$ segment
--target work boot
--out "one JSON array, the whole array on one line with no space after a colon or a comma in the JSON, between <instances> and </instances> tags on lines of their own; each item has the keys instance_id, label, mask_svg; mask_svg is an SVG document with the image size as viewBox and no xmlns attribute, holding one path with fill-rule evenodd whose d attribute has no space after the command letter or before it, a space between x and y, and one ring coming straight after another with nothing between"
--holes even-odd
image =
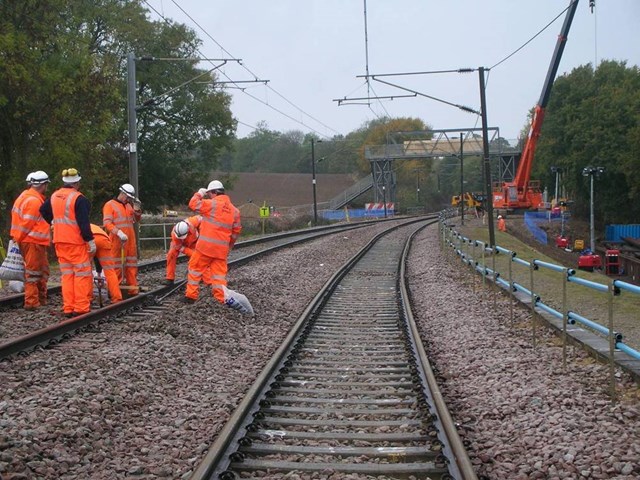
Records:
<instances>
[{"instance_id":1,"label":"work boot","mask_svg":"<svg viewBox=\"0 0 640 480\"><path fill-rule=\"evenodd\" d=\"M195 299L188 297L182 297L181 302L185 304L191 305L196 303L197 299Z\"/></svg>"},{"instance_id":2,"label":"work boot","mask_svg":"<svg viewBox=\"0 0 640 480\"><path fill-rule=\"evenodd\" d=\"M174 284L174 280L172 279L166 279L163 281L163 285L170 286L168 285L172 285Z\"/></svg>"},{"instance_id":3,"label":"work boot","mask_svg":"<svg viewBox=\"0 0 640 480\"><path fill-rule=\"evenodd\" d=\"M25 305L24 308L25 311L34 311L38 309L39 307L39 305Z\"/></svg>"}]
</instances>

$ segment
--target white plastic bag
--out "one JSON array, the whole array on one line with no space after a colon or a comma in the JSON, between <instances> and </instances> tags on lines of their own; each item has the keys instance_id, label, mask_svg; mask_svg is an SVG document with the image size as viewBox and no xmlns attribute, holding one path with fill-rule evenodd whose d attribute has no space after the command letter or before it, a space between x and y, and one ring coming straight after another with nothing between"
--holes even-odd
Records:
<instances>
[{"instance_id":1,"label":"white plastic bag","mask_svg":"<svg viewBox=\"0 0 640 480\"><path fill-rule=\"evenodd\" d=\"M0 279L5 280L15 280L24 282L25 278L25 272L24 261L21 252L17 243L10 239L8 247L7 255L0 267Z\"/></svg>"},{"instance_id":2,"label":"white plastic bag","mask_svg":"<svg viewBox=\"0 0 640 480\"><path fill-rule=\"evenodd\" d=\"M16 293L23 293L24 291L24 282L20 281L12 280L10 282L9 280L8 288L11 292Z\"/></svg>"},{"instance_id":3,"label":"white plastic bag","mask_svg":"<svg viewBox=\"0 0 640 480\"><path fill-rule=\"evenodd\" d=\"M246 296L235 291L227 288L223 285L224 296L225 300L225 304L229 307L240 312L240 313L253 316L254 312L253 308Z\"/></svg>"}]
</instances>

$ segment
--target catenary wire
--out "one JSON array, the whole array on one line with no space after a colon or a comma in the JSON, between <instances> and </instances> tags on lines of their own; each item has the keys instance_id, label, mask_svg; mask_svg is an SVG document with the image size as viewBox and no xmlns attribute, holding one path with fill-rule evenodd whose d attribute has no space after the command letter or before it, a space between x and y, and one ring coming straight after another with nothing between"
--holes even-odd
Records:
<instances>
[{"instance_id":1,"label":"catenary wire","mask_svg":"<svg viewBox=\"0 0 640 480\"><path fill-rule=\"evenodd\" d=\"M506 61L517 53L530 43L541 34L554 23L561 16L569 9L571 5L570 5L563 10L552 20L544 27L522 45L515 50L504 58L489 68L489 70L493 69Z\"/></svg>"},{"instance_id":2,"label":"catenary wire","mask_svg":"<svg viewBox=\"0 0 640 480\"><path fill-rule=\"evenodd\" d=\"M272 87L267 84L267 88L273 92L282 99L296 109L301 113L334 133L339 134L339 132L303 110ZM209 38L224 52L232 57L234 56L228 51L188 13L174 0L171 2L185 15ZM310 129L316 133L328 139L327 135L322 134L310 126L284 113L280 110L254 96L249 94L245 91L242 91L253 99L265 105L279 113L284 115L288 118ZM256 74L249 69L246 65L242 64L240 65L255 78L258 78ZM150 6L148 1L144 0L146 4ZM160 15L158 11L155 9L156 14ZM162 18L166 20L166 18L162 16ZM227 78L231 79L225 74Z\"/></svg>"}]
</instances>

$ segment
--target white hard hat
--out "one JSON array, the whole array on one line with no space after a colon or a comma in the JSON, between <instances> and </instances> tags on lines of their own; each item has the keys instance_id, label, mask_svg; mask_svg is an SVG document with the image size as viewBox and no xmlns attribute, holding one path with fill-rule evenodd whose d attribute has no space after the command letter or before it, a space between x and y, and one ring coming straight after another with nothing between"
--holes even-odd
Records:
<instances>
[{"instance_id":1,"label":"white hard hat","mask_svg":"<svg viewBox=\"0 0 640 480\"><path fill-rule=\"evenodd\" d=\"M33 185L39 185L50 182L49 176L43 171L35 171L37 172L33 172L27 177L29 182Z\"/></svg>"},{"instance_id":2,"label":"white hard hat","mask_svg":"<svg viewBox=\"0 0 640 480\"><path fill-rule=\"evenodd\" d=\"M186 238L186 237L189 232L189 226L187 222L185 221L181 221L176 224L174 228L174 232L176 236L178 239L182 239Z\"/></svg>"},{"instance_id":3,"label":"white hard hat","mask_svg":"<svg viewBox=\"0 0 640 480\"><path fill-rule=\"evenodd\" d=\"M213 180L208 184L207 191L224 190L224 186L223 185L220 181L216 180Z\"/></svg>"},{"instance_id":4,"label":"white hard hat","mask_svg":"<svg viewBox=\"0 0 640 480\"><path fill-rule=\"evenodd\" d=\"M130 184L127 183L120 186L119 190L123 193L128 197L132 199L135 199L135 188Z\"/></svg>"},{"instance_id":5,"label":"white hard hat","mask_svg":"<svg viewBox=\"0 0 640 480\"><path fill-rule=\"evenodd\" d=\"M27 176L25 180L26 182L30 182L31 181L31 177L33 174L33 172L30 172Z\"/></svg>"},{"instance_id":6,"label":"white hard hat","mask_svg":"<svg viewBox=\"0 0 640 480\"><path fill-rule=\"evenodd\" d=\"M502 219L502 215L498 215L497 219L498 217L498 219Z\"/></svg>"}]
</instances>

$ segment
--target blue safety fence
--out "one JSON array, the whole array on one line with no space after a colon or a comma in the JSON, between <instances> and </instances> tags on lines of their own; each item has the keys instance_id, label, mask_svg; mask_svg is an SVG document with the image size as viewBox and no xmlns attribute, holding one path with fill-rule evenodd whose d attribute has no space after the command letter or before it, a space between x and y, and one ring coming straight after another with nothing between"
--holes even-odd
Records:
<instances>
[{"instance_id":1,"label":"blue safety fence","mask_svg":"<svg viewBox=\"0 0 640 480\"><path fill-rule=\"evenodd\" d=\"M517 252L498 246L492 249L484 242L467 238L457 232L450 226L446 224L444 216L441 220L441 232L443 241L451 247L464 263L470 266L484 277L494 279L495 283L512 292L521 292L533 299L534 306L558 319L565 319L567 324L579 324L605 337L613 337L615 348L624 352L635 359L640 361L640 352L627 345L623 341L623 335L588 318L576 312L571 311L561 312L543 302L542 298L531 289L512 280L504 280L504 273L493 270L486 265L486 257L494 254L503 254L510 258L512 263L534 271L542 268L554 271L562 274L566 282L603 293L609 296L610 301L616 296L626 292L640 296L640 287L630 283L619 280L612 280L610 285L595 282L575 276L576 270L559 265L539 260L526 261L517 257ZM472 252L479 246L483 257L473 258ZM548 221L548 215L534 213L533 219L537 215L543 215L543 220ZM610 325L614 324L611 316L610 315ZM613 316L613 309L609 314Z\"/></svg>"},{"instance_id":2,"label":"blue safety fence","mask_svg":"<svg viewBox=\"0 0 640 480\"><path fill-rule=\"evenodd\" d=\"M349 218L385 218L385 213L384 209L347 209L346 211L344 210L323 210L318 212L321 217L327 220L346 220L347 214ZM395 212L391 209L388 209L386 213L387 217L393 216Z\"/></svg>"},{"instance_id":3,"label":"blue safety fence","mask_svg":"<svg viewBox=\"0 0 640 480\"><path fill-rule=\"evenodd\" d=\"M548 242L548 235L539 225L543 223L561 222L563 213L557 212L525 212L524 221L526 226L529 231L539 243L546 245Z\"/></svg>"}]
</instances>

